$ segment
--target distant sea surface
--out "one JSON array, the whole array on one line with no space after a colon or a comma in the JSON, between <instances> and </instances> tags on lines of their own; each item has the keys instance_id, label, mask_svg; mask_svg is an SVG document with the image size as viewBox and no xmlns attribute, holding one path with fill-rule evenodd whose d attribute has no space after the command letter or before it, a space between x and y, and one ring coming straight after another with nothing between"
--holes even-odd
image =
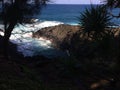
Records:
<instances>
[{"instance_id":1,"label":"distant sea surface","mask_svg":"<svg viewBox=\"0 0 120 90\"><path fill-rule=\"evenodd\" d=\"M48 4L47 6L42 9L41 16L40 14L35 16L36 17L40 19L38 20L49 21L57 21L62 22L66 24L70 24L74 25L78 24L78 20L77 17L79 17L81 12L83 12L86 8L90 8L90 5L81 5L77 4L79 5L64 4ZM120 19L118 19L114 18L113 20L112 18L112 22L113 22L118 25L120 25ZM115 14L119 14L117 13L120 12L120 9L116 8L118 9L114 9L112 12ZM94 6L96 6L95 4Z\"/></svg>"}]
</instances>

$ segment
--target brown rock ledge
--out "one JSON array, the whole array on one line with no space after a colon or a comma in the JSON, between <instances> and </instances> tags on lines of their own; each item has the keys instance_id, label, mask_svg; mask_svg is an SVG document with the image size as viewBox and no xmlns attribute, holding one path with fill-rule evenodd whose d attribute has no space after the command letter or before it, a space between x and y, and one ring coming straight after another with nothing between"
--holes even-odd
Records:
<instances>
[{"instance_id":1,"label":"brown rock ledge","mask_svg":"<svg viewBox=\"0 0 120 90\"><path fill-rule=\"evenodd\" d=\"M77 26L69 25L62 24L60 25L49 27L44 28L34 33L33 36L34 38L38 38L42 37L47 39L52 40L53 43L55 47L61 48L62 47L64 49L66 49L68 46L73 35L74 34L79 30L80 30L80 26Z\"/></svg>"}]
</instances>

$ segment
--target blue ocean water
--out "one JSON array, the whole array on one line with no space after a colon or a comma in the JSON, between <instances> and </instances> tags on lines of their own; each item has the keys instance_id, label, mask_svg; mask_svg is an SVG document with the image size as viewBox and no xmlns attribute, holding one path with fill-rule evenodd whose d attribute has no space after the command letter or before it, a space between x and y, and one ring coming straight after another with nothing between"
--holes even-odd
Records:
<instances>
[{"instance_id":1,"label":"blue ocean water","mask_svg":"<svg viewBox=\"0 0 120 90\"><path fill-rule=\"evenodd\" d=\"M32 33L35 32L40 29L46 27L53 26L65 23L66 24L74 25L78 24L78 20L77 17L79 17L81 12L83 12L86 8L90 8L90 5L68 5L54 4L50 4L48 5L42 9L41 14L36 15L32 16L35 18L39 18L38 19L43 22L38 22L30 24L21 25L21 24L16 26L13 31L10 39L13 43L17 44L19 53L20 52L23 53L24 56L27 56L42 55L50 58L63 56L67 54L66 52L57 50L53 47L52 42L41 37L42 38L32 38ZM120 25L120 19L116 18L112 19L112 21L116 24ZM118 14L119 10L120 12L120 7L119 9L115 9L112 11L114 14ZM3 31L4 26L0 24L0 29L2 29ZM4 35L4 33L2 32L0 32L0 35Z\"/></svg>"},{"instance_id":2,"label":"blue ocean water","mask_svg":"<svg viewBox=\"0 0 120 90\"><path fill-rule=\"evenodd\" d=\"M57 21L62 22L66 24L70 24L75 25L73 24L78 24L78 20L77 17L79 17L81 12L83 12L86 8L90 8L90 5L78 5L64 4L48 4L47 6L42 9L41 15L37 15L35 16L41 20L46 21ZM120 25L120 19L116 18L112 19L112 23L113 22L116 24ZM120 13L120 8L118 9L119 8L115 9L112 11L114 14L118 14L119 11Z\"/></svg>"},{"instance_id":3,"label":"blue ocean water","mask_svg":"<svg viewBox=\"0 0 120 90\"><path fill-rule=\"evenodd\" d=\"M38 22L35 24L33 25L32 23L33 29L29 24L28 27L31 28L29 31L35 31L33 32L37 31L35 29L39 30L40 28L44 27L53 26L61 24L61 22L67 24L74 25L78 24L78 20L77 17L79 17L81 12L83 12L86 8L90 8L90 5L70 5L54 4L50 4L48 5L42 9L41 14L35 15L35 18L37 18L42 21L44 22ZM52 46L52 42L44 39L35 39L30 36L28 32L27 36L23 34L19 34L18 36L22 36L22 38L18 38L22 40L22 42L18 42L15 38L15 40L19 47L18 46L18 51L22 52L24 55L25 56L43 55L50 58L56 57L67 56L67 53L66 52L57 50L53 47ZM112 19L112 22L116 23L114 24L119 24L120 26L120 19L114 19L116 18ZM115 14L117 14L120 10L120 9L114 9L112 12ZM21 31L19 29L19 27L17 31ZM23 36L25 36L25 40L23 37ZM28 29L27 27L26 30L28 30Z\"/></svg>"}]
</instances>

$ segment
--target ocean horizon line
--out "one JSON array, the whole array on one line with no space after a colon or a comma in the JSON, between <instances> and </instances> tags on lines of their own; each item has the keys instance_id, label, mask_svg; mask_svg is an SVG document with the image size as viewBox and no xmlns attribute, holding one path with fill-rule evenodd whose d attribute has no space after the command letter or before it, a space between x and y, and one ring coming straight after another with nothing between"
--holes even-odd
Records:
<instances>
[{"instance_id":1,"label":"ocean horizon line","mask_svg":"<svg viewBox=\"0 0 120 90\"><path fill-rule=\"evenodd\" d=\"M65 4L53 3L49 3L46 5L104 5L102 3L100 4Z\"/></svg>"}]
</instances>

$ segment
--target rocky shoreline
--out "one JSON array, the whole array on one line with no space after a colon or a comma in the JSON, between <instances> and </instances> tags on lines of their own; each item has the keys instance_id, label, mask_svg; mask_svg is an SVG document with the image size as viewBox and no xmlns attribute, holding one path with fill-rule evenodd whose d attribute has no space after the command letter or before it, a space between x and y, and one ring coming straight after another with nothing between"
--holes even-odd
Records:
<instances>
[{"instance_id":1,"label":"rocky shoreline","mask_svg":"<svg viewBox=\"0 0 120 90\"><path fill-rule=\"evenodd\" d=\"M36 32L33 33L33 38L44 38L48 40L52 40L51 41L53 45L53 47L54 47L61 50L67 50L71 49L72 46L72 49L76 49L77 47L84 48L82 47L78 44L79 41L76 36L77 32L78 34L82 29L83 28L78 25L73 25L61 24L59 25L54 26L43 28L41 29ZM112 32L116 32L114 34L115 37L119 37L120 32L120 28L111 28ZM10 45L11 49L13 49L15 53L19 53L19 55L23 57L23 55L19 52L17 52L17 46L12 44ZM12 48L14 45L15 47L14 49ZM2 37L1 35L1 39L2 41ZM73 42L70 41L73 40Z\"/></svg>"},{"instance_id":2,"label":"rocky shoreline","mask_svg":"<svg viewBox=\"0 0 120 90\"><path fill-rule=\"evenodd\" d=\"M77 26L69 25L62 24L60 25L49 27L48 27L41 29L34 33L33 32L33 37L36 38L41 38L39 37L45 38L52 41L54 46L55 47L63 49L67 49L68 48L68 44L69 44L71 39L75 33L81 29L80 26Z\"/></svg>"},{"instance_id":3,"label":"rocky shoreline","mask_svg":"<svg viewBox=\"0 0 120 90\"><path fill-rule=\"evenodd\" d=\"M40 38L41 37L52 41L53 42L53 46L64 50L64 49L68 49L70 44L71 44L71 40L73 37L73 35L78 34L76 33L82 30L82 29L83 28L78 25L74 25L60 24L60 25L49 27L44 28L37 31L38 32L33 33L33 37L36 38ZM120 32L120 28L111 28L111 31L115 34L113 35L117 37L118 35L119 37Z\"/></svg>"}]
</instances>

